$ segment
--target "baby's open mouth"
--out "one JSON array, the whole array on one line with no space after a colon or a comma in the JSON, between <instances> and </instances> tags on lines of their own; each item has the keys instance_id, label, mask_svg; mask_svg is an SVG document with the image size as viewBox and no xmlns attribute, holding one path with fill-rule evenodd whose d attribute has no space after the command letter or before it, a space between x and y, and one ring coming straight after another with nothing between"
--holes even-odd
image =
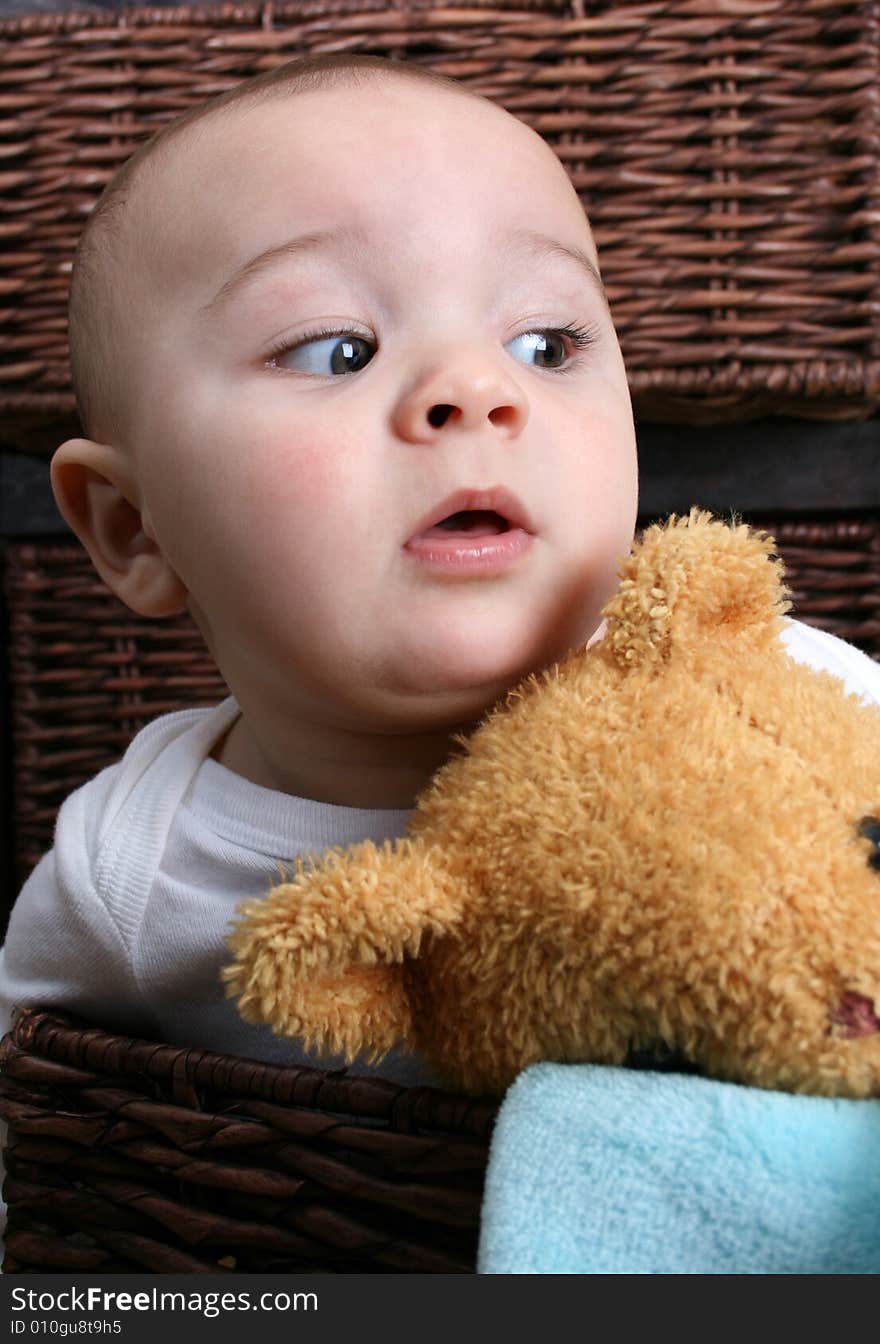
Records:
<instances>
[{"instance_id":1,"label":"baby's open mouth","mask_svg":"<svg viewBox=\"0 0 880 1344\"><path fill-rule=\"evenodd\" d=\"M487 489L458 489L449 494L417 523L407 545L434 541L449 545L459 538L466 544L475 544L482 538L489 539L520 531L530 534L534 531L525 509L517 497L505 487L498 486Z\"/></svg>"},{"instance_id":2,"label":"baby's open mouth","mask_svg":"<svg viewBox=\"0 0 880 1344\"><path fill-rule=\"evenodd\" d=\"M529 552L535 540L533 526L521 501L506 487L497 486L486 489L460 489L454 491L421 518L404 547L412 558L429 573L441 574L444 578L494 577L516 567Z\"/></svg>"},{"instance_id":3,"label":"baby's open mouth","mask_svg":"<svg viewBox=\"0 0 880 1344\"><path fill-rule=\"evenodd\" d=\"M496 535L508 531L510 527L509 521L501 514L493 510L465 510L450 514L428 529L423 535L427 537L455 534L461 534L476 537Z\"/></svg>"}]
</instances>

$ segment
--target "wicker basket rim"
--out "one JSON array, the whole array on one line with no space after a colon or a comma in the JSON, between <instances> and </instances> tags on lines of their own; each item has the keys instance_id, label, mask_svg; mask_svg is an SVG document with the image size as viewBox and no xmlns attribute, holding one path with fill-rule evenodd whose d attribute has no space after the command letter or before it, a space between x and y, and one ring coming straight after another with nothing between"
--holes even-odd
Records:
<instances>
[{"instance_id":1,"label":"wicker basket rim","mask_svg":"<svg viewBox=\"0 0 880 1344\"><path fill-rule=\"evenodd\" d=\"M375 1076L349 1076L343 1072L295 1065L276 1065L241 1056L225 1055L195 1047L173 1045L118 1035L51 1009L20 1009L8 1036L18 1050L87 1070L101 1071L100 1056L111 1057L118 1076L179 1082L196 1089L234 1089L239 1096L352 1114L395 1123L445 1127L451 1121L457 1131L484 1138L491 1132L498 1109L498 1101L452 1093L428 1086L404 1086Z\"/></svg>"}]
</instances>

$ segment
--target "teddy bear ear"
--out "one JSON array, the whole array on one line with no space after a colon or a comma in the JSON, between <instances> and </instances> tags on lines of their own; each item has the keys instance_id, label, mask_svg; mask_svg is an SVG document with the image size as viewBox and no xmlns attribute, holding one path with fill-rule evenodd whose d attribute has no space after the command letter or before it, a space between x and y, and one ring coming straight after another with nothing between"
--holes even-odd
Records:
<instances>
[{"instance_id":1,"label":"teddy bear ear","mask_svg":"<svg viewBox=\"0 0 880 1344\"><path fill-rule=\"evenodd\" d=\"M686 654L702 643L733 636L755 648L766 647L779 636L779 618L790 608L782 563L775 555L774 538L734 520L728 524L697 508L685 517L671 516L665 523L652 525L636 543L621 569L620 589L605 608L607 630L602 644L624 669L668 659L675 650Z\"/></svg>"}]
</instances>

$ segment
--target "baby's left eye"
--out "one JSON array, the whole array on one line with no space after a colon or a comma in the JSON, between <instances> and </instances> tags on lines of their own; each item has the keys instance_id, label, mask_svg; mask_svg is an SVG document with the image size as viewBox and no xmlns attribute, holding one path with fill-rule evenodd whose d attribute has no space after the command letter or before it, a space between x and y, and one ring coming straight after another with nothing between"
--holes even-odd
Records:
<instances>
[{"instance_id":1,"label":"baby's left eye","mask_svg":"<svg viewBox=\"0 0 880 1344\"><path fill-rule=\"evenodd\" d=\"M570 357L566 342L577 349L583 349L592 344L592 334L579 326L566 328L541 330L522 333L505 344L505 348L515 358L534 367L549 368L561 368Z\"/></svg>"},{"instance_id":2,"label":"baby's left eye","mask_svg":"<svg viewBox=\"0 0 880 1344\"><path fill-rule=\"evenodd\" d=\"M533 363L539 367L557 367L565 360L567 353L564 341L560 333L551 331L543 332L525 332L506 344L505 348L516 358L521 358L524 363Z\"/></svg>"}]
</instances>

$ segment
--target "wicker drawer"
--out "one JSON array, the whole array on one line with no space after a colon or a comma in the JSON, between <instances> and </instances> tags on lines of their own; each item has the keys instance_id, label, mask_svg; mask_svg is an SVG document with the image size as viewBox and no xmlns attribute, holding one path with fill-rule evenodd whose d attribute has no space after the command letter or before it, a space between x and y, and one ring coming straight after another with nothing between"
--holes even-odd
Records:
<instances>
[{"instance_id":1,"label":"wicker drawer","mask_svg":"<svg viewBox=\"0 0 880 1344\"><path fill-rule=\"evenodd\" d=\"M73 423L64 326L68 270L82 222L109 176L143 137L197 101L294 56L342 51L377 54L425 63L498 101L542 133L560 156L591 217L638 414L645 419L707 424L773 414L820 418L861 418L880 406L880 130L880 18L876 4L760 0L597 3L526 0L508 5L469 0L385 8L370 0L322 0L318 2L99 13L32 15L0 23L0 77L4 112L0 209L0 432L20 442L30 430L38 443L59 439Z\"/></svg>"}]
</instances>

